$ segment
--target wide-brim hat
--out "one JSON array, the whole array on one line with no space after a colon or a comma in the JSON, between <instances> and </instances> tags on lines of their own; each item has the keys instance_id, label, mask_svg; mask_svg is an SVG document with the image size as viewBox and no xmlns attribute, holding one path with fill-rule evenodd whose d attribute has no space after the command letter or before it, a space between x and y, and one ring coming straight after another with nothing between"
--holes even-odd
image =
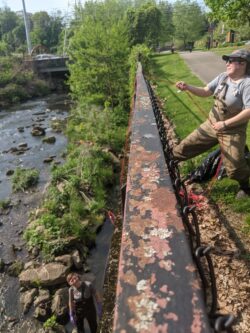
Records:
<instances>
[{"instance_id":1,"label":"wide-brim hat","mask_svg":"<svg viewBox=\"0 0 250 333\"><path fill-rule=\"evenodd\" d=\"M250 51L249 51L245 49L239 49L241 50L234 51L232 54L228 55L223 55L222 58L223 60L227 61L231 58L237 58L247 61L249 64L250 62Z\"/></svg>"}]
</instances>

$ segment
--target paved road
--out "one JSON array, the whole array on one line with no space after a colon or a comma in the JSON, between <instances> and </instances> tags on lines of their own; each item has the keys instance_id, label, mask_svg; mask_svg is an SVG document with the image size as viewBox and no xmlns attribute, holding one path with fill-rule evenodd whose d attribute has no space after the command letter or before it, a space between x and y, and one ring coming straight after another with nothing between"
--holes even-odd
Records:
<instances>
[{"instance_id":1,"label":"paved road","mask_svg":"<svg viewBox=\"0 0 250 333\"><path fill-rule=\"evenodd\" d=\"M226 69L225 63L221 58L221 57L212 52L196 51L192 52L181 52L179 53L182 58L183 58L194 74L198 76L204 83L208 83L220 73L225 71Z\"/></svg>"}]
</instances>

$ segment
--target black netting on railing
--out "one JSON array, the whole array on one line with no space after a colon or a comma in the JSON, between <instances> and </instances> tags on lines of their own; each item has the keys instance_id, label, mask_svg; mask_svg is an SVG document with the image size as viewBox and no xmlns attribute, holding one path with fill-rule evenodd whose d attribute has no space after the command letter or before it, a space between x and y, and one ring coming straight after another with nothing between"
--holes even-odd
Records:
<instances>
[{"instance_id":1,"label":"black netting on railing","mask_svg":"<svg viewBox=\"0 0 250 333\"><path fill-rule=\"evenodd\" d=\"M210 319L211 325L215 332L224 332L231 333L233 332L232 325L234 321L234 317L231 315L221 315L217 313L217 292L215 276L212 260L210 253L211 247L209 246L201 246L201 241L197 214L196 213L196 205L190 206L187 190L183 180L181 178L178 163L174 159L171 147L167 138L165 125L162 114L160 110L152 89L149 83L147 82L148 89L158 129L163 148L164 155L167 166L179 206L180 213L182 217L185 228L187 232L190 244L192 255L197 267L203 288L204 292L204 298L208 311L208 315Z\"/></svg>"}]
</instances>

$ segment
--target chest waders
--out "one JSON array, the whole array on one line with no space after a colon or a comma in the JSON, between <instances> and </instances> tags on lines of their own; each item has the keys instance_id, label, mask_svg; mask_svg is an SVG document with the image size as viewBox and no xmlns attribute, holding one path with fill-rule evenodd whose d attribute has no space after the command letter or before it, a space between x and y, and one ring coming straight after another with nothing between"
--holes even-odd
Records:
<instances>
[{"instance_id":1,"label":"chest waders","mask_svg":"<svg viewBox=\"0 0 250 333\"><path fill-rule=\"evenodd\" d=\"M90 329L91 333L96 333L97 329L97 317L92 292L90 296L91 297L86 298L84 297L86 286L83 282L81 290L82 295L81 299L77 300L73 300L74 304L76 319L77 333L85 333L84 322L84 318L86 318L88 322Z\"/></svg>"},{"instance_id":2,"label":"chest waders","mask_svg":"<svg viewBox=\"0 0 250 333\"><path fill-rule=\"evenodd\" d=\"M247 124L243 124L233 128L227 128L221 131L216 132L213 128L211 124L218 121L224 121L234 116L240 112L238 111L233 112L228 109L225 101L228 91L227 76L222 82L214 97L215 97L214 105L209 114L209 119L208 119L182 141L178 146L174 147L173 152L176 159L180 161L183 161L201 154L219 143L223 157L223 161L228 177L237 181L238 181L241 187L247 187L250 174L250 168L249 168L245 158L246 130Z\"/></svg>"}]
</instances>

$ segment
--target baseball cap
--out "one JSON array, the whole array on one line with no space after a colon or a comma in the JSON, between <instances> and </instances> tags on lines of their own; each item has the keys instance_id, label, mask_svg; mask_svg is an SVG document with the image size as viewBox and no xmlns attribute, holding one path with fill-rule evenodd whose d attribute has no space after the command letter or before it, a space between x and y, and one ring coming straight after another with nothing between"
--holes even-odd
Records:
<instances>
[{"instance_id":1,"label":"baseball cap","mask_svg":"<svg viewBox=\"0 0 250 333\"><path fill-rule=\"evenodd\" d=\"M241 50L237 50L232 53L233 54L228 55L224 55L223 54L222 59L226 61L230 59L231 58L239 58L246 61L250 63L250 51L249 51L245 49L239 49Z\"/></svg>"}]
</instances>

